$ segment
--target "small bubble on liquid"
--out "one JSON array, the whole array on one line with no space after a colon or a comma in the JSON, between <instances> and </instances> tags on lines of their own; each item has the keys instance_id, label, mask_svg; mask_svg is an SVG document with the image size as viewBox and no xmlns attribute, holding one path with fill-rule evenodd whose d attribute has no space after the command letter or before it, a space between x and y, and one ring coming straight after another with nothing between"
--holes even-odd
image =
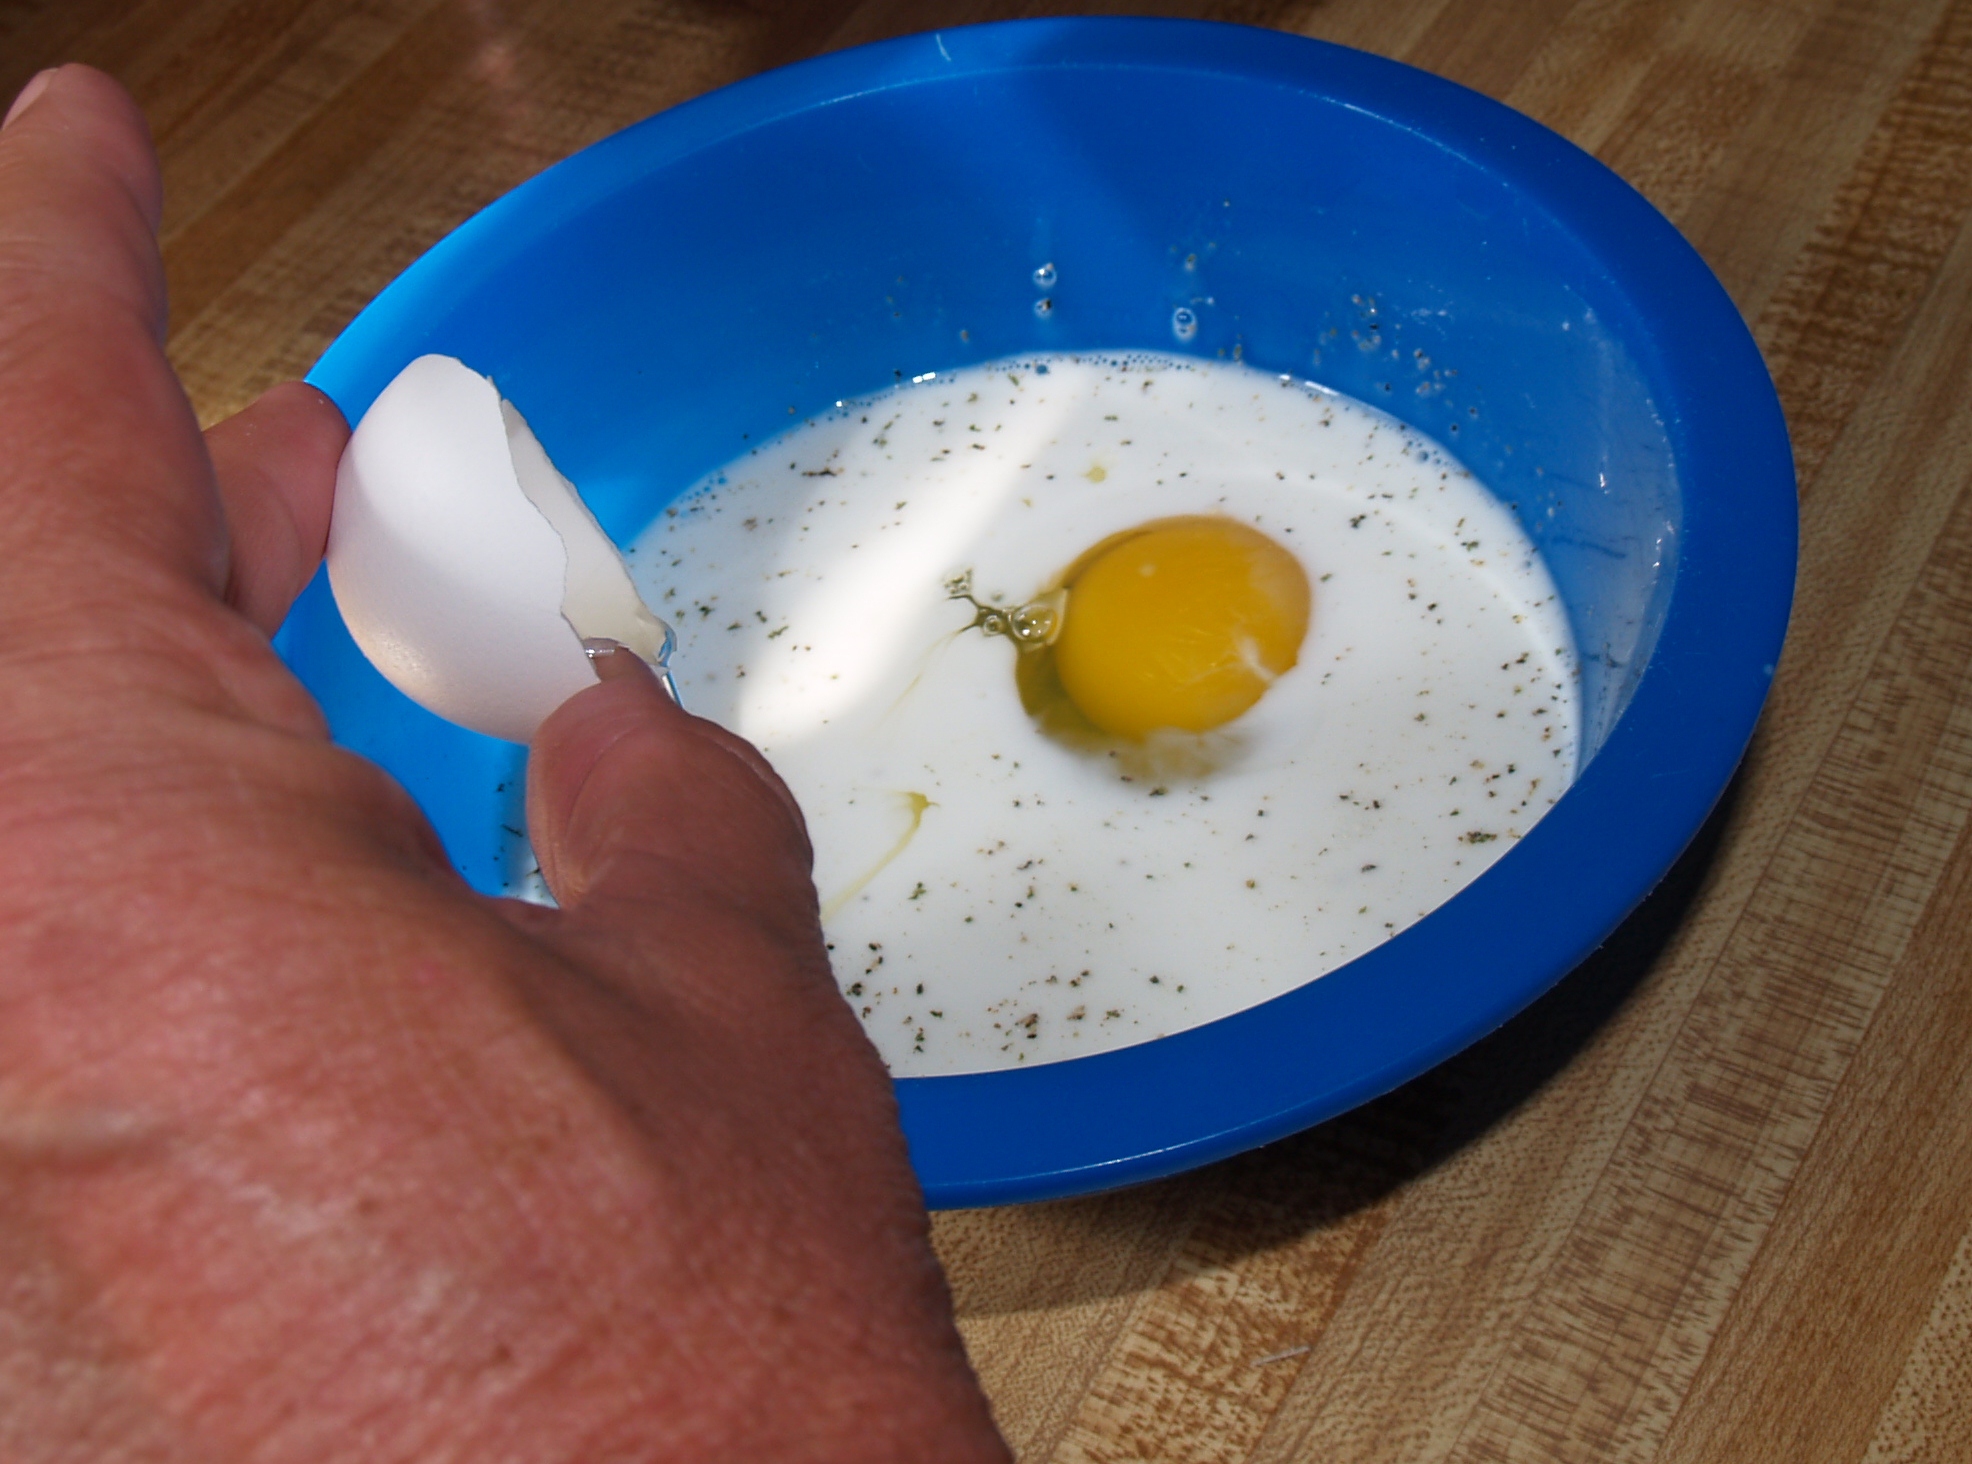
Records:
<instances>
[{"instance_id":1,"label":"small bubble on liquid","mask_svg":"<svg viewBox=\"0 0 1972 1464\"><path fill-rule=\"evenodd\" d=\"M1044 290L1051 289L1055 286L1058 277L1056 266L1050 261L1036 268L1033 274L1033 280L1036 287Z\"/></svg>"},{"instance_id":2,"label":"small bubble on liquid","mask_svg":"<svg viewBox=\"0 0 1972 1464\"><path fill-rule=\"evenodd\" d=\"M1045 318L1052 313L1054 306L1051 298L1043 298L1035 302L1034 311L1037 317Z\"/></svg>"},{"instance_id":3,"label":"small bubble on liquid","mask_svg":"<svg viewBox=\"0 0 1972 1464\"><path fill-rule=\"evenodd\" d=\"M1190 340L1196 335L1198 327L1198 318L1195 312L1188 307L1178 306L1172 314L1172 329L1176 338L1182 341Z\"/></svg>"}]
</instances>

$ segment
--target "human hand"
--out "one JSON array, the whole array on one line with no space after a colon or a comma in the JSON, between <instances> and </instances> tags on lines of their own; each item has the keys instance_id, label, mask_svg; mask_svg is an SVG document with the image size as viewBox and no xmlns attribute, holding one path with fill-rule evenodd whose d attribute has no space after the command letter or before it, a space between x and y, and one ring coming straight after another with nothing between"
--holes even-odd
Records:
<instances>
[{"instance_id":1,"label":"human hand","mask_svg":"<svg viewBox=\"0 0 1972 1464\"><path fill-rule=\"evenodd\" d=\"M75 66L54 74L0 134L0 1065L0 1449L6 1460L1005 1460L965 1362L880 1063L829 978L798 810L765 763L740 740L671 707L628 655L544 726L532 760L529 818L559 912L478 897L452 872L421 814L381 771L328 742L320 714L266 641L320 559L344 423L323 396L290 384L203 436L164 357L158 177L141 117L107 77Z\"/></svg>"}]
</instances>

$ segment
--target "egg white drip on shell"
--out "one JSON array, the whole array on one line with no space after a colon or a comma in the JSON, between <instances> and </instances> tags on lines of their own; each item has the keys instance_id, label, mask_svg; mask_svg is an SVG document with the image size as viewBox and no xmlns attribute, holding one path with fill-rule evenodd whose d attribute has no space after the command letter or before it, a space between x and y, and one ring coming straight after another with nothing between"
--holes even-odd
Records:
<instances>
[{"instance_id":1,"label":"egg white drip on shell","mask_svg":"<svg viewBox=\"0 0 1972 1464\"><path fill-rule=\"evenodd\" d=\"M596 680L583 640L611 639L660 666L669 648L670 628L643 603L614 545L512 404L503 400L492 381L450 357L429 354L410 363L377 398L353 433L340 462L326 560L337 604L354 640L383 675L415 701L442 717L489 735L524 743L561 703Z\"/></svg>"},{"instance_id":2,"label":"egg white drip on shell","mask_svg":"<svg viewBox=\"0 0 1972 1464\"><path fill-rule=\"evenodd\" d=\"M630 551L636 577L678 619L685 702L761 744L806 810L837 978L895 1074L954 1073L1064 1058L1136 1043L1235 1012L1318 976L1401 931L1477 876L1535 822L1572 779L1576 754L1576 670L1569 624L1547 570L1511 513L1431 440L1361 403L1235 365L1138 356L1009 361L953 373L826 414L749 453L675 505ZM1300 557L1314 586L1313 621L1299 660L1253 709L1200 743L1218 767L1206 776L1131 781L1119 762L1049 741L1020 707L1010 642L964 630L973 607L947 599L946 581L966 569L981 600L1018 605L1106 535L1161 516L1220 513L1256 526Z\"/></svg>"}]
</instances>

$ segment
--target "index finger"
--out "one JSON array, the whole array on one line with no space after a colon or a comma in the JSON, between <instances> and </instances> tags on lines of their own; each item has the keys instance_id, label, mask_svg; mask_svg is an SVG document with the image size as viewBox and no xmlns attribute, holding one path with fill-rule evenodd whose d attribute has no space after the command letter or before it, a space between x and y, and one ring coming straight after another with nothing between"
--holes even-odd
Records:
<instances>
[{"instance_id":1,"label":"index finger","mask_svg":"<svg viewBox=\"0 0 1972 1464\"><path fill-rule=\"evenodd\" d=\"M164 280L156 242L161 187L147 128L128 94L104 74L72 64L49 74L0 131L0 415L9 449L0 466L0 618L24 617L56 628L92 620L65 614L77 606L128 605L137 618L159 597L193 584L216 594L225 578L225 527L196 419L162 351L165 311Z\"/></svg>"}]
</instances>

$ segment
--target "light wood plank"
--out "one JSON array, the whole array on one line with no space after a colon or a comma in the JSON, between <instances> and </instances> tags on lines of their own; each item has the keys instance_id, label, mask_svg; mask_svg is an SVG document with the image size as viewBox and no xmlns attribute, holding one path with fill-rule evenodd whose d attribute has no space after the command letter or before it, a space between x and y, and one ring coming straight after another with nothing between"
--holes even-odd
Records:
<instances>
[{"instance_id":1,"label":"light wood plank","mask_svg":"<svg viewBox=\"0 0 1972 1464\"><path fill-rule=\"evenodd\" d=\"M1950 1464L1962 1455L1965 1441L1972 1436L1972 1228L1962 1235L1951 1267L1940 1284L1930 1312L1863 1457L1863 1464Z\"/></svg>"}]
</instances>

